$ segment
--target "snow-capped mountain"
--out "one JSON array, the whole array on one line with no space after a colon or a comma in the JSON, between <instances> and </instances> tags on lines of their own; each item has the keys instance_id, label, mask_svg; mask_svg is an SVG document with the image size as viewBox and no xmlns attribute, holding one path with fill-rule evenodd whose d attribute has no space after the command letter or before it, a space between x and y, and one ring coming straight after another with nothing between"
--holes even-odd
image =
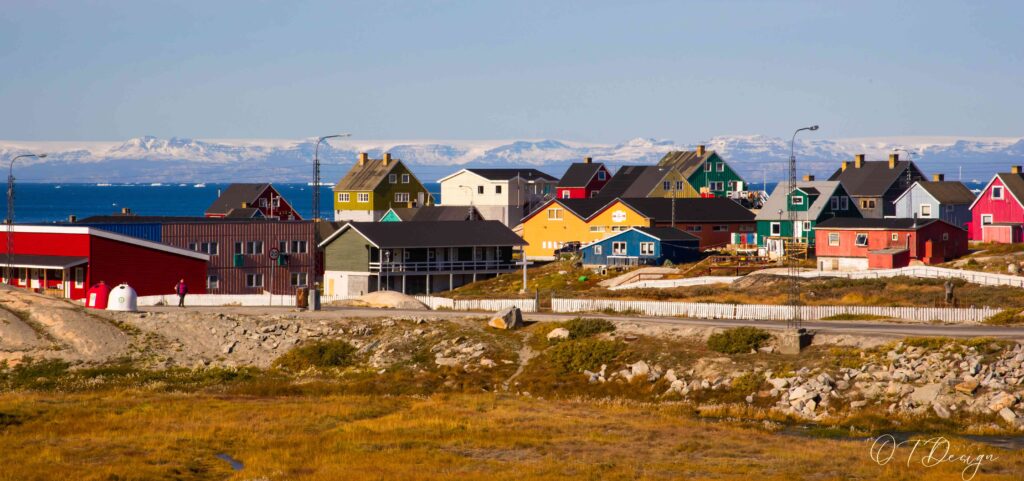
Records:
<instances>
[{"instance_id":1,"label":"snow-capped mountain","mask_svg":"<svg viewBox=\"0 0 1024 481\"><path fill-rule=\"evenodd\" d=\"M21 181L46 182L219 182L244 181L303 182L310 180L316 139L288 140L201 140L175 137L168 139L146 136L122 142L86 142L0 141L0 160L27 152L46 152L46 159L22 158L15 166L16 175ZM378 158L385 151L408 163L424 181L433 181L463 167L534 167L558 176L572 163L589 156L614 168L626 164L655 164L667 151L695 149L696 144L662 139L638 138L617 144L598 144L556 140L472 141L368 141L338 138L321 144L322 180L333 181L343 176L361 151ZM842 161L864 152L870 160L883 160L897 148L907 151L925 172L945 173L949 179L986 180L996 171L1007 171L1010 165L1024 164L1024 138L883 137L829 140L802 138L794 145L801 172L823 176L831 174ZM790 153L789 140L755 134L713 137L704 144L724 157L750 182L779 180L783 176Z\"/></svg>"}]
</instances>

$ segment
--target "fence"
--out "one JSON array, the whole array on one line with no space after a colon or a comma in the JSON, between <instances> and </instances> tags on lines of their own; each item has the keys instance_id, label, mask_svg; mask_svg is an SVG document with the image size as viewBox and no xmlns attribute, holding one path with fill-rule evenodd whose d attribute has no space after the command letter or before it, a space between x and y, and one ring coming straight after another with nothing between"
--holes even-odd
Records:
<instances>
[{"instance_id":1,"label":"fence","mask_svg":"<svg viewBox=\"0 0 1024 481\"><path fill-rule=\"evenodd\" d=\"M641 288L660 288L681 287L716 284L723 283L731 283L741 277L734 276L704 276L700 277L679 279L660 279L634 282L629 284L625 284L609 288L609 290L636 289Z\"/></svg>"},{"instance_id":2,"label":"fence","mask_svg":"<svg viewBox=\"0 0 1024 481\"><path fill-rule=\"evenodd\" d=\"M517 307L523 312L537 312L537 301L534 299L454 299L430 296L414 296L418 301L422 302L431 309L472 310L496 311L513 306Z\"/></svg>"},{"instance_id":3,"label":"fence","mask_svg":"<svg viewBox=\"0 0 1024 481\"><path fill-rule=\"evenodd\" d=\"M552 312L594 312L601 311L634 312L652 316L716 319L757 320L786 320L792 317L794 307L782 305L755 305L619 300L587 299L565 299L553 298L552 303ZM818 320L832 316L848 314L876 316L920 322L940 321L950 323L977 323L1000 312L1000 309L988 308L927 308L905 307L863 306L800 306L800 317L805 320Z\"/></svg>"},{"instance_id":4,"label":"fence","mask_svg":"<svg viewBox=\"0 0 1024 481\"><path fill-rule=\"evenodd\" d=\"M186 305L194 307L199 306L273 306L294 307L296 303L296 295L277 295L263 294L241 295L207 294L188 294L185 300ZM165 305L176 306L178 302L177 295L156 295L152 296L138 296L138 306L148 306Z\"/></svg>"}]
</instances>

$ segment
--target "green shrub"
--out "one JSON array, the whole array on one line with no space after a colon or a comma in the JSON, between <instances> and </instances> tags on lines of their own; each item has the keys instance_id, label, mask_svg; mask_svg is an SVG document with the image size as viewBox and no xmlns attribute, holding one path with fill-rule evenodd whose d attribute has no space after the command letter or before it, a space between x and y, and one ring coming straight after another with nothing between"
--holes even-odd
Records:
<instances>
[{"instance_id":1,"label":"green shrub","mask_svg":"<svg viewBox=\"0 0 1024 481\"><path fill-rule=\"evenodd\" d=\"M851 320L851 321L858 320L868 321L873 320L880 320L889 319L888 317L884 316L865 314L854 314L847 313L843 314L838 314L831 316L821 318L821 320L832 320L836 321Z\"/></svg>"},{"instance_id":2,"label":"green shrub","mask_svg":"<svg viewBox=\"0 0 1024 481\"><path fill-rule=\"evenodd\" d=\"M1021 316L1022 310L1020 309L1006 309L992 316L991 316L984 320L984 324L993 325L1009 325L1024 323L1024 317Z\"/></svg>"},{"instance_id":3,"label":"green shrub","mask_svg":"<svg viewBox=\"0 0 1024 481\"><path fill-rule=\"evenodd\" d=\"M573 340L560 343L552 347L545 352L554 367L565 373L580 372L584 370L598 370L602 364L610 364L623 353L625 346L622 342L589 338Z\"/></svg>"},{"instance_id":4,"label":"green shrub","mask_svg":"<svg viewBox=\"0 0 1024 481\"><path fill-rule=\"evenodd\" d=\"M294 348L274 361L273 366L295 372L311 368L345 367L353 363L356 349L347 342L338 340L331 340L327 341L319 341Z\"/></svg>"},{"instance_id":5,"label":"green shrub","mask_svg":"<svg viewBox=\"0 0 1024 481\"><path fill-rule=\"evenodd\" d=\"M581 339L605 332L611 332L616 329L614 324L608 320L597 318L575 318L565 322L564 327L570 332L570 339Z\"/></svg>"},{"instance_id":6,"label":"green shrub","mask_svg":"<svg viewBox=\"0 0 1024 481\"><path fill-rule=\"evenodd\" d=\"M712 350L723 353L730 354L737 354L744 353L757 349L772 337L767 331L758 328L745 326L726 330L722 332L711 335L707 342L708 347Z\"/></svg>"},{"instance_id":7,"label":"green shrub","mask_svg":"<svg viewBox=\"0 0 1024 481\"><path fill-rule=\"evenodd\" d=\"M26 356L21 363L12 368L6 367L0 370L0 386L9 389L46 389L55 386L58 380L67 374L70 365L66 361L53 359L36 360Z\"/></svg>"}]
</instances>

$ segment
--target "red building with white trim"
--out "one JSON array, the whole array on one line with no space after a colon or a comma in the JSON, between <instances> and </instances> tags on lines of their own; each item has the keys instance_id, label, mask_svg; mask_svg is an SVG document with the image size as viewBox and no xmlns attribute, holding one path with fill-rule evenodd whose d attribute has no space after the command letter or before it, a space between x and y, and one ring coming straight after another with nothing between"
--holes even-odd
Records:
<instances>
[{"instance_id":1,"label":"red building with white trim","mask_svg":"<svg viewBox=\"0 0 1024 481\"><path fill-rule=\"evenodd\" d=\"M9 258L13 279L6 279L6 268L0 268L0 278L4 283L72 299L84 299L88 287L101 281L111 286L126 282L141 296L173 293L175 284L184 277L191 293L206 293L205 280L209 256L204 254L89 227L29 225L14 225L0 230L0 265L6 267ZM13 249L8 257L8 238L13 238Z\"/></svg>"},{"instance_id":2,"label":"red building with white trim","mask_svg":"<svg viewBox=\"0 0 1024 481\"><path fill-rule=\"evenodd\" d=\"M1001 243L1016 243L1024 241L1024 203L1024 174L1019 166L1013 166L1010 173L997 173L970 206L971 220L969 227L970 240Z\"/></svg>"},{"instance_id":3,"label":"red building with white trim","mask_svg":"<svg viewBox=\"0 0 1024 481\"><path fill-rule=\"evenodd\" d=\"M301 216L297 213L288 201L270 183L233 183L226 188L204 213L205 217L214 218L233 218L237 219L270 218L281 220L302 220Z\"/></svg>"},{"instance_id":4,"label":"red building with white trim","mask_svg":"<svg viewBox=\"0 0 1024 481\"><path fill-rule=\"evenodd\" d=\"M905 267L913 260L918 260L926 264L937 264L965 255L968 250L967 231L939 219L881 218L844 218L836 217L818 223L815 227L815 248L819 270L829 271L846 271Z\"/></svg>"},{"instance_id":5,"label":"red building with white trim","mask_svg":"<svg viewBox=\"0 0 1024 481\"><path fill-rule=\"evenodd\" d=\"M586 157L583 163L573 163L559 181L556 187L556 198L561 199L583 199L595 197L611 178L610 171L601 163L593 163L591 157Z\"/></svg>"}]
</instances>

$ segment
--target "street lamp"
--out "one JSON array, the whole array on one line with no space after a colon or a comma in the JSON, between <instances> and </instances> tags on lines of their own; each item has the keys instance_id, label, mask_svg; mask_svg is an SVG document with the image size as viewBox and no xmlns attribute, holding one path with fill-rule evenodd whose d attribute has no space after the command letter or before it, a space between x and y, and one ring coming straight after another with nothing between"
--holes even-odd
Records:
<instances>
[{"instance_id":1,"label":"street lamp","mask_svg":"<svg viewBox=\"0 0 1024 481\"><path fill-rule=\"evenodd\" d=\"M913 201L913 193L911 187L913 179L912 175L912 171L908 165L907 172L907 179L906 177L908 197L907 199L908 207L908 217L913 218L917 217ZM913 156L913 152L901 147L892 148L892 152L902 152L907 154L907 160L912 162Z\"/></svg>"},{"instance_id":2,"label":"street lamp","mask_svg":"<svg viewBox=\"0 0 1024 481\"><path fill-rule=\"evenodd\" d=\"M797 187L797 172L795 152L795 138L800 131L815 131L819 129L819 125L813 125L795 130L791 139L791 154L789 164L789 176L785 198L788 212L788 218L793 233L795 234L799 219L797 211L789 206L790 198ZM798 266L794 255L788 256L790 283L789 302L793 309L792 318L787 323L787 327L797 329L799 334L802 325L799 304L799 283L797 279L799 272ZM785 240L783 240L783 255L786 256L785 247ZM799 343L797 349L799 350Z\"/></svg>"},{"instance_id":3,"label":"street lamp","mask_svg":"<svg viewBox=\"0 0 1024 481\"><path fill-rule=\"evenodd\" d=\"M336 134L318 137L315 148L314 159L313 192L312 220L315 222L320 222L320 165L318 156L318 152L320 144L327 139L345 137L351 137L350 133Z\"/></svg>"},{"instance_id":4,"label":"street lamp","mask_svg":"<svg viewBox=\"0 0 1024 481\"><path fill-rule=\"evenodd\" d=\"M12 256L14 245L13 237L14 209L14 185L15 179L13 175L13 166L15 161L20 158L27 158L32 157L40 159L47 157L47 154L39 154L29 153L16 156L11 159L9 169L7 196L7 215L5 222L7 225L7 253L6 260L5 277L8 283L12 284L11 272L12 262Z\"/></svg>"}]
</instances>

